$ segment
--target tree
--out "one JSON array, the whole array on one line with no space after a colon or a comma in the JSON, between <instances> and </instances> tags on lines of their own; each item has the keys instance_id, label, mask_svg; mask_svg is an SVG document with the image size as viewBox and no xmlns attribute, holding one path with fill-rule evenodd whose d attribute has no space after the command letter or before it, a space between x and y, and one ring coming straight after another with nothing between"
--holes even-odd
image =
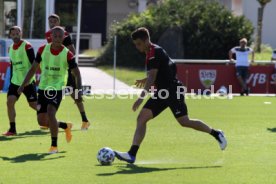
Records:
<instances>
[{"instance_id":1,"label":"tree","mask_svg":"<svg viewBox=\"0 0 276 184\"><path fill-rule=\"evenodd\" d=\"M256 48L255 48L257 52L261 52L262 35L263 19L264 9L266 5L270 2L272 1L270 0L256 0L259 2L260 6L258 9L258 16L257 33L256 44Z\"/></svg>"},{"instance_id":2,"label":"tree","mask_svg":"<svg viewBox=\"0 0 276 184\"><path fill-rule=\"evenodd\" d=\"M100 64L105 65L111 65L113 62L113 39L115 34L117 37L117 66L144 67L144 60L145 56L137 51L130 37L131 32L137 28L143 26L149 29L153 43L159 44L159 42L165 33L169 30L177 28L179 36L181 47L176 49L182 49L184 56L180 56L185 59L226 59L229 49L236 45L240 39L244 37L248 38L250 44L252 40L252 35L254 30L251 22L243 16L235 16L221 4L215 1L195 0L163 0L162 3L155 6L150 6L147 10L140 14L132 14L119 23L112 26L109 39L102 54L99 58ZM175 39L168 39L164 41L170 46L176 46L175 42L179 40ZM166 48L166 50L171 56L170 49ZM161 43L160 46L164 47Z\"/></svg>"}]
</instances>

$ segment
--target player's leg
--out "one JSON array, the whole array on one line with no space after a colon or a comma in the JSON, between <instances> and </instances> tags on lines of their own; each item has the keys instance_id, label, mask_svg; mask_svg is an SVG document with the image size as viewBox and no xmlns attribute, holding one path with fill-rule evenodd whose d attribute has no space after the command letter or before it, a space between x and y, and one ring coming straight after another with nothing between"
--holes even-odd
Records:
<instances>
[{"instance_id":1,"label":"player's leg","mask_svg":"<svg viewBox=\"0 0 276 184\"><path fill-rule=\"evenodd\" d=\"M3 135L7 136L11 136L16 135L16 120L15 122L16 116L15 103L16 103L20 96L19 94L18 96L17 90L19 86L17 86L11 83L9 87L8 93L7 96L7 111L10 124L10 127L7 132L3 133Z\"/></svg>"},{"instance_id":2,"label":"player's leg","mask_svg":"<svg viewBox=\"0 0 276 184\"><path fill-rule=\"evenodd\" d=\"M134 163L136 158L136 155L141 144L145 136L146 132L146 125L149 120L153 118L153 115L151 110L149 109L143 108L140 112L137 119L137 123L136 128L133 139L132 146L131 146L129 151L127 152L123 152L115 151L115 154L118 159L131 163Z\"/></svg>"},{"instance_id":3,"label":"player's leg","mask_svg":"<svg viewBox=\"0 0 276 184\"><path fill-rule=\"evenodd\" d=\"M236 67L236 76L239 83L242 89L241 90L241 94L240 92L241 96L243 96L247 87L246 85L246 81L244 80L242 76L243 76L243 71L242 67Z\"/></svg>"},{"instance_id":4,"label":"player's leg","mask_svg":"<svg viewBox=\"0 0 276 184\"><path fill-rule=\"evenodd\" d=\"M55 109L53 110L51 106L48 114L48 111L47 113L48 108L48 104L46 102L41 104L41 100L38 96L37 119L40 126L41 127L47 127L47 130L50 126L49 113L53 115L55 114ZM58 152L57 143L57 137L56 128L55 126L53 131L52 130L50 127L51 135L51 146L48 153L53 154ZM72 124L68 123L58 122L58 127L64 129L66 132L66 139L70 139L71 141L71 132ZM51 116L52 118L53 120L53 116ZM53 134L51 133L53 132Z\"/></svg>"},{"instance_id":5,"label":"player's leg","mask_svg":"<svg viewBox=\"0 0 276 184\"><path fill-rule=\"evenodd\" d=\"M119 159L125 161L129 163L134 163L136 158L136 155L143 140L146 134L147 122L157 116L164 110L168 107L164 100L158 99L160 98L155 99L151 98L146 103L140 112L137 118L136 130L135 131L132 144L128 152L123 152L115 151L115 156Z\"/></svg>"},{"instance_id":6,"label":"player's leg","mask_svg":"<svg viewBox=\"0 0 276 184\"><path fill-rule=\"evenodd\" d=\"M249 75L249 71L248 67L243 67L242 70L242 77L245 87L244 93L248 96L250 92L250 90L247 84L247 79Z\"/></svg>"},{"instance_id":7,"label":"player's leg","mask_svg":"<svg viewBox=\"0 0 276 184\"><path fill-rule=\"evenodd\" d=\"M202 121L200 120L193 119L189 119L188 115L184 116L182 116L177 118L177 120L181 126L188 128L192 128L198 131L199 131L211 134L218 142L220 146L221 150L223 150L225 149L227 145L227 141L224 135L223 131L214 129L210 127Z\"/></svg>"},{"instance_id":8,"label":"player's leg","mask_svg":"<svg viewBox=\"0 0 276 184\"><path fill-rule=\"evenodd\" d=\"M23 92L28 102L30 107L35 110L36 110L37 106L37 96L35 83L34 82L25 87Z\"/></svg>"},{"instance_id":9,"label":"player's leg","mask_svg":"<svg viewBox=\"0 0 276 184\"><path fill-rule=\"evenodd\" d=\"M143 108L140 112L137 118L137 123L136 128L133 139L132 145L140 146L145 136L146 132L147 122L151 119L153 118L153 114L151 110L146 108Z\"/></svg>"},{"instance_id":10,"label":"player's leg","mask_svg":"<svg viewBox=\"0 0 276 184\"><path fill-rule=\"evenodd\" d=\"M68 77L67 86L72 88L71 98L75 101L75 103L77 106L80 113L82 119L82 123L81 130L88 130L88 129L90 125L90 123L86 115L86 114L83 102L79 102L74 99L77 97L77 94L74 76L72 75L70 71L68 71Z\"/></svg>"},{"instance_id":11,"label":"player's leg","mask_svg":"<svg viewBox=\"0 0 276 184\"><path fill-rule=\"evenodd\" d=\"M47 109L47 113L49 121L47 122L49 122L49 126L51 135L51 146L48 153L53 154L58 152L57 146L58 132L58 123L56 118L56 114L57 110L52 104L48 104Z\"/></svg>"},{"instance_id":12,"label":"player's leg","mask_svg":"<svg viewBox=\"0 0 276 184\"><path fill-rule=\"evenodd\" d=\"M36 106L37 114L37 121L41 129L45 130L49 128L49 121L47 113L47 104L48 106L47 98L46 98L43 90L38 90L37 107Z\"/></svg>"},{"instance_id":13,"label":"player's leg","mask_svg":"<svg viewBox=\"0 0 276 184\"><path fill-rule=\"evenodd\" d=\"M53 137L57 137L58 133L58 122L56 118L56 114L57 110L53 105L49 104L47 107L47 113L49 120L49 125L51 132L51 136Z\"/></svg>"},{"instance_id":14,"label":"player's leg","mask_svg":"<svg viewBox=\"0 0 276 184\"><path fill-rule=\"evenodd\" d=\"M44 98L43 100L43 97L39 91L38 93L37 110L37 119L38 123L42 129L48 129L49 127L49 120L47 112L47 100L46 102Z\"/></svg>"},{"instance_id":15,"label":"player's leg","mask_svg":"<svg viewBox=\"0 0 276 184\"><path fill-rule=\"evenodd\" d=\"M191 128L195 130L211 134L213 136L214 136L219 143L222 150L224 150L226 148L227 144L227 142L222 131L213 129L205 123L203 121L195 119L190 119L188 116L188 112L187 107L184 100L184 95L174 95L174 93L172 93L169 98L168 100L169 106L171 110L178 122L182 127Z\"/></svg>"},{"instance_id":16,"label":"player's leg","mask_svg":"<svg viewBox=\"0 0 276 184\"><path fill-rule=\"evenodd\" d=\"M211 133L212 129L211 127L210 129L210 127L200 120L194 119L189 119L188 115L184 116L182 116L178 118L177 119L177 120L181 126L189 128L192 128L198 131L201 131L207 133Z\"/></svg>"},{"instance_id":17,"label":"player's leg","mask_svg":"<svg viewBox=\"0 0 276 184\"><path fill-rule=\"evenodd\" d=\"M41 128L42 126L42 129L48 129L49 127L49 121L47 112L41 113L38 112L37 117L38 124L39 124Z\"/></svg>"},{"instance_id":18,"label":"player's leg","mask_svg":"<svg viewBox=\"0 0 276 184\"><path fill-rule=\"evenodd\" d=\"M10 126L9 130L5 133L2 135L9 136L16 135L16 120L15 122L16 115L15 104L18 98L17 97L13 95L9 95L7 98L7 108L8 116L10 124Z\"/></svg>"},{"instance_id":19,"label":"player's leg","mask_svg":"<svg viewBox=\"0 0 276 184\"><path fill-rule=\"evenodd\" d=\"M64 129L66 138L66 141L69 143L71 141L72 137L71 131L72 127L72 124L59 121L57 121L56 117L56 113L60 105L64 93L60 90L61 91L54 91L55 93L54 95L55 97L51 99L48 99L47 114L48 114L50 130L51 132L52 144L49 153L53 153L51 152L51 148L57 148L58 130L58 128ZM52 93L51 97L53 95Z\"/></svg>"},{"instance_id":20,"label":"player's leg","mask_svg":"<svg viewBox=\"0 0 276 184\"><path fill-rule=\"evenodd\" d=\"M86 115L86 114L83 102L79 102L75 100L76 95L77 97L76 92L76 90L73 90L73 93L71 95L72 99L75 101L75 105L76 104L81 115L82 121L81 131L82 130L88 130L88 129L90 125L90 123Z\"/></svg>"}]
</instances>

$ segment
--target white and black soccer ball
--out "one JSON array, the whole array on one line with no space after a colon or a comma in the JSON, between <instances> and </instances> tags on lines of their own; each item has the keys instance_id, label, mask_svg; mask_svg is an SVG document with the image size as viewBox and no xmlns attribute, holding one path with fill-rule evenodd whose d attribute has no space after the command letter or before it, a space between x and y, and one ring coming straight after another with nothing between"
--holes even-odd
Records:
<instances>
[{"instance_id":1,"label":"white and black soccer ball","mask_svg":"<svg viewBox=\"0 0 276 184\"><path fill-rule=\"evenodd\" d=\"M111 148L105 147L103 148L102 148L98 151L97 158L98 162L102 165L111 165L115 158L115 154L113 150Z\"/></svg>"},{"instance_id":2,"label":"white and black soccer ball","mask_svg":"<svg viewBox=\"0 0 276 184\"><path fill-rule=\"evenodd\" d=\"M219 90L218 89L218 94L221 96L226 96L228 92L227 93L227 88L225 86L221 86Z\"/></svg>"}]
</instances>

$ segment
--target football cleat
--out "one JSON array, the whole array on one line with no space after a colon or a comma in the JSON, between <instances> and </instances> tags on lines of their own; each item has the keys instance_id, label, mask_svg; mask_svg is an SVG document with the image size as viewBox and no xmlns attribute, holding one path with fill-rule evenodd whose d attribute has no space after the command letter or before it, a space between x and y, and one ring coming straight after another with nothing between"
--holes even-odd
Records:
<instances>
[{"instance_id":1,"label":"football cleat","mask_svg":"<svg viewBox=\"0 0 276 184\"><path fill-rule=\"evenodd\" d=\"M14 132L8 131L7 132L2 134L2 135L7 136L14 136L18 133Z\"/></svg>"},{"instance_id":2,"label":"football cleat","mask_svg":"<svg viewBox=\"0 0 276 184\"><path fill-rule=\"evenodd\" d=\"M69 143L71 141L72 137L71 130L73 125L71 124L73 123L65 123L67 124L67 128L63 131L65 131L66 138L66 141Z\"/></svg>"},{"instance_id":3,"label":"football cleat","mask_svg":"<svg viewBox=\"0 0 276 184\"><path fill-rule=\"evenodd\" d=\"M51 146L48 153L51 154L59 153L58 152L58 148L54 146Z\"/></svg>"},{"instance_id":4,"label":"football cleat","mask_svg":"<svg viewBox=\"0 0 276 184\"><path fill-rule=\"evenodd\" d=\"M136 158L136 157L133 156L126 152L122 152L114 151L116 158L119 158L117 159L125 161L129 163L134 163Z\"/></svg>"},{"instance_id":5,"label":"football cleat","mask_svg":"<svg viewBox=\"0 0 276 184\"><path fill-rule=\"evenodd\" d=\"M225 150L225 149L227 146L227 141L225 135L224 137L224 132L220 130L217 130L218 133L218 137L216 138L218 142L221 149L221 150Z\"/></svg>"},{"instance_id":6,"label":"football cleat","mask_svg":"<svg viewBox=\"0 0 276 184\"><path fill-rule=\"evenodd\" d=\"M81 130L88 130L88 129L90 125L90 123L88 122L82 122Z\"/></svg>"}]
</instances>

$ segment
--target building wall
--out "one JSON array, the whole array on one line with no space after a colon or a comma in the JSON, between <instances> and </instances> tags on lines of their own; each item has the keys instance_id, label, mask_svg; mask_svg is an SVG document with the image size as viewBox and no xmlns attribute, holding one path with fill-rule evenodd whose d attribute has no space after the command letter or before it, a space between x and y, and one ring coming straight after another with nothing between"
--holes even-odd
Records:
<instances>
[{"instance_id":1,"label":"building wall","mask_svg":"<svg viewBox=\"0 0 276 184\"><path fill-rule=\"evenodd\" d=\"M115 0L117 1L111 0L107 0L107 34L109 33L109 29L112 24L114 21L118 22L127 17L128 14L132 12L136 12L138 11L138 7L136 7L132 8L128 6L128 0Z\"/></svg>"},{"instance_id":2,"label":"building wall","mask_svg":"<svg viewBox=\"0 0 276 184\"><path fill-rule=\"evenodd\" d=\"M232 9L232 0L217 0L230 10Z\"/></svg>"},{"instance_id":3,"label":"building wall","mask_svg":"<svg viewBox=\"0 0 276 184\"><path fill-rule=\"evenodd\" d=\"M254 38L256 37L257 25L258 11L258 7L260 6L257 0L217 0L221 3L235 14L238 15L242 14L243 15L251 21L255 29L255 33ZM274 32L276 31L276 24L274 18L275 20L276 14L275 10L276 8L276 1L272 0L271 2L266 5L264 13L263 22L262 42L265 44L268 44L274 48L276 48L276 37ZM239 1L243 2L241 3L241 5ZM237 7L240 6L242 7Z\"/></svg>"},{"instance_id":4,"label":"building wall","mask_svg":"<svg viewBox=\"0 0 276 184\"><path fill-rule=\"evenodd\" d=\"M271 1L271 2L266 5L264 13L263 22L262 42L265 44L269 44L270 45L274 48L276 48L276 33L275 35L276 27L276 23L275 19L276 15L275 9L276 11L276 1L274 0ZM259 4L256 0L252 1L253 0L243 0L243 10L244 14L253 24L255 28L255 32L256 31L257 25L257 17Z\"/></svg>"}]
</instances>

